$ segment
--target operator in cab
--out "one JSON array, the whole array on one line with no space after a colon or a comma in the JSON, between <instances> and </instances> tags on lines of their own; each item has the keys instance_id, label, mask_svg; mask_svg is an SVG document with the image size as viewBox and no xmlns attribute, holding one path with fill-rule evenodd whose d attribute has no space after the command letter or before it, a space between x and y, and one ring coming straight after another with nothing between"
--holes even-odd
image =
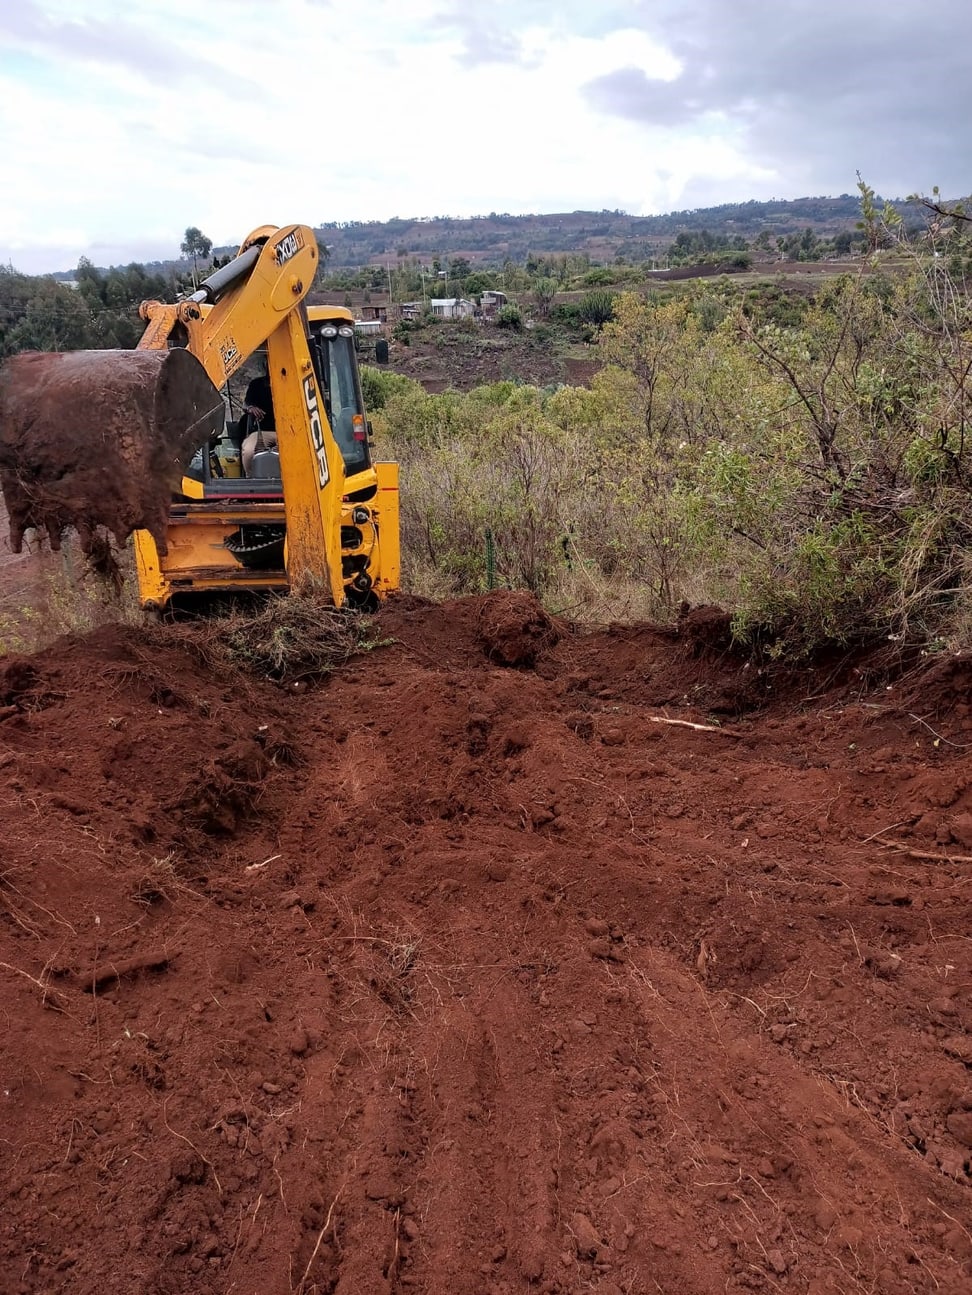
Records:
<instances>
[{"instance_id":1,"label":"operator in cab","mask_svg":"<svg viewBox=\"0 0 972 1295\"><path fill-rule=\"evenodd\" d=\"M241 460L244 475L249 477L255 455L264 450L276 450L277 444L271 387L268 375L257 375L248 385L244 399L244 410L238 425L240 438Z\"/></svg>"}]
</instances>

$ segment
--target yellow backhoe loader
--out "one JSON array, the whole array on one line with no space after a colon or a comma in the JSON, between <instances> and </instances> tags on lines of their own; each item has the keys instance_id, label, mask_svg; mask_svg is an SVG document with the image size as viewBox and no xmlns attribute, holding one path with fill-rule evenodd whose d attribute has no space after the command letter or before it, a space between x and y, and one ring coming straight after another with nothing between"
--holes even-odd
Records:
<instances>
[{"instance_id":1,"label":"yellow backhoe loader","mask_svg":"<svg viewBox=\"0 0 972 1295\"><path fill-rule=\"evenodd\" d=\"M258 228L245 239L236 258L214 273L189 298L171 306L149 300L139 310L148 327L134 352L107 351L12 357L0 373L0 471L16 548L29 526L46 526L54 544L66 525L76 525L86 546L100 523L122 538L133 531L141 604L162 609L186 595L317 587L337 605L372 606L399 585L398 465L374 461L356 361L352 314L344 309L304 305L318 266L318 247L309 226ZM265 356L264 404L234 421L224 395L230 378L248 362ZM142 488L163 489L162 519ZM198 364L171 353L186 351Z\"/></svg>"}]
</instances>

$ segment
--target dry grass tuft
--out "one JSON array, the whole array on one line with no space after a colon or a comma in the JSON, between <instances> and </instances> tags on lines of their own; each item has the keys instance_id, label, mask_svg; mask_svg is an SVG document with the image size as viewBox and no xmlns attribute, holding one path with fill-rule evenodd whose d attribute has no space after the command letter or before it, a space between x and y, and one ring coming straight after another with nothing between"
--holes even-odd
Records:
<instances>
[{"instance_id":1,"label":"dry grass tuft","mask_svg":"<svg viewBox=\"0 0 972 1295\"><path fill-rule=\"evenodd\" d=\"M20 560L11 560L4 568L4 579L0 594L0 653L27 653L40 650L64 634L87 633L100 626L111 623L134 624L141 618L130 546L111 555L111 566L91 564L81 554L76 536L71 532L64 537L62 549L56 553L40 547ZM0 508L0 524L5 515Z\"/></svg>"},{"instance_id":2,"label":"dry grass tuft","mask_svg":"<svg viewBox=\"0 0 972 1295\"><path fill-rule=\"evenodd\" d=\"M290 683L326 676L354 656L389 642L373 637L371 619L349 610L336 608L318 594L301 594L270 598L254 611L233 610L222 616L177 624L162 624L148 630L149 638L161 644L182 647L209 669L235 668L277 681Z\"/></svg>"}]
</instances>

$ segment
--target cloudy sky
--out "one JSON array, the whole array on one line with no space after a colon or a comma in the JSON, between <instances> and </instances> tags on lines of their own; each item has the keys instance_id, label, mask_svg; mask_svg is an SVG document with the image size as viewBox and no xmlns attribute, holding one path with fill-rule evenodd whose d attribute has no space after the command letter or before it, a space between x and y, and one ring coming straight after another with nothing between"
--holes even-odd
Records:
<instances>
[{"instance_id":1,"label":"cloudy sky","mask_svg":"<svg viewBox=\"0 0 972 1295\"><path fill-rule=\"evenodd\" d=\"M858 169L880 193L897 196L939 185L949 196L972 191L972 3L960 0L504 0L0 0L0 149L5 184L0 211L0 261L29 272L71 268L83 253L101 265L173 256L188 224L197 225L218 244L234 243L259 224L607 208L647 214L736 200L853 192Z\"/></svg>"}]
</instances>

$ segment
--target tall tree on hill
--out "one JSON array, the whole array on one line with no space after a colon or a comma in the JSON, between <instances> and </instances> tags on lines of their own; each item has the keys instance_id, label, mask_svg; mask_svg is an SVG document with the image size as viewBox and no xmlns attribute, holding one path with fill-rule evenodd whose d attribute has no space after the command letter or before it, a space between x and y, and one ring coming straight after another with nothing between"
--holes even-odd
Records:
<instances>
[{"instance_id":1,"label":"tall tree on hill","mask_svg":"<svg viewBox=\"0 0 972 1295\"><path fill-rule=\"evenodd\" d=\"M557 287L556 281L551 276L540 276L533 281L533 295L540 315L544 318L548 315L556 293Z\"/></svg>"},{"instance_id":2,"label":"tall tree on hill","mask_svg":"<svg viewBox=\"0 0 972 1295\"><path fill-rule=\"evenodd\" d=\"M468 258L460 256L451 259L449 266L449 277L461 285L471 272L471 264Z\"/></svg>"},{"instance_id":3,"label":"tall tree on hill","mask_svg":"<svg viewBox=\"0 0 972 1295\"><path fill-rule=\"evenodd\" d=\"M192 260L192 279L194 288L198 287L197 276L197 264L199 259L205 260L212 254L212 240L205 236L198 227L188 227L185 232L184 241L179 245L182 255Z\"/></svg>"},{"instance_id":4,"label":"tall tree on hill","mask_svg":"<svg viewBox=\"0 0 972 1295\"><path fill-rule=\"evenodd\" d=\"M314 278L314 287L319 289L324 287L327 279L327 263L331 255L332 247L326 244L321 234L320 226L314 231L318 249L318 260Z\"/></svg>"}]
</instances>

